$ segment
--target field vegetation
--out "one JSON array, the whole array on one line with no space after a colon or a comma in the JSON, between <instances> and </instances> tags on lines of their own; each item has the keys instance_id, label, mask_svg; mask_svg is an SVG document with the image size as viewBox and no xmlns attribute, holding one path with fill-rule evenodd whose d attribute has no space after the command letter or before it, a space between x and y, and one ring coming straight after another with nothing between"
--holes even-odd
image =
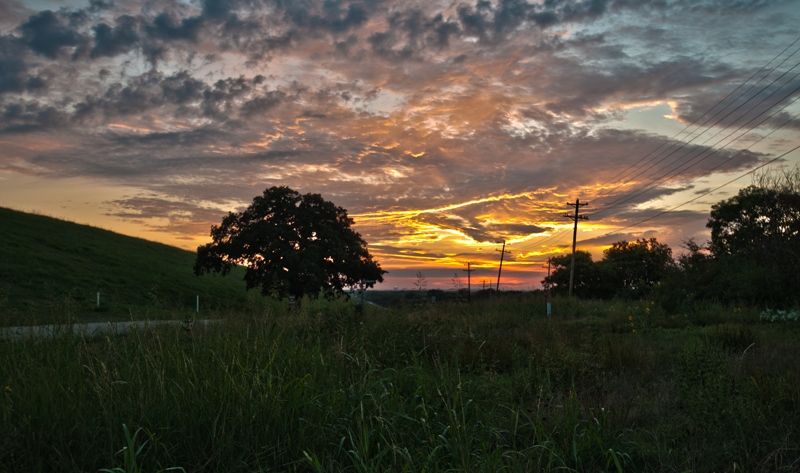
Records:
<instances>
[{"instance_id":1,"label":"field vegetation","mask_svg":"<svg viewBox=\"0 0 800 473\"><path fill-rule=\"evenodd\" d=\"M507 471L764 472L797 471L800 463L800 324L787 319L762 321L759 311L698 305L690 312L669 315L650 302L555 299L553 318L545 317L543 300L533 295L509 295L462 302L418 303L387 311L368 306L363 313L345 301L306 301L293 313L285 303L271 301L267 307L230 313L225 324L189 331L176 327L89 339L68 335L42 339L0 341L0 469L7 471L162 471L173 467L191 471L344 471L367 472Z\"/></svg>"},{"instance_id":2,"label":"field vegetation","mask_svg":"<svg viewBox=\"0 0 800 473\"><path fill-rule=\"evenodd\" d=\"M153 318L185 318L194 312L196 295L200 295L202 312L238 309L258 302L259 297L246 291L242 282L244 272L238 268L226 277L216 276L196 277L190 272L195 259L194 253L165 245L48 217L0 208L0 232L3 236L0 255L0 326ZM95 304L98 290L101 294L100 308Z\"/></svg>"},{"instance_id":3,"label":"field vegetation","mask_svg":"<svg viewBox=\"0 0 800 473\"><path fill-rule=\"evenodd\" d=\"M797 265L800 248L800 172L744 189L711 209L709 245L687 242L688 252L673 260L672 249L654 239L616 242L595 262L587 252L576 257L575 298L569 298L567 258L552 258L555 269L544 285L555 294L553 317L546 317L544 293L477 292L469 299L462 291L417 291L367 293L376 304L359 307L345 297L309 299L308 294L336 295L365 276L356 263L370 263L365 245L355 237L357 258L335 258L318 237L325 232L300 228L313 244L305 249L283 225L277 261L288 247L296 262L275 268L291 275L284 281L263 265L240 268L237 247L210 261L233 270L230 278L191 276L192 263L204 264L204 246L198 255L88 227L0 209L5 245L0 248L0 315L2 324L191 316L195 293L203 296L203 315L224 318L221 324L143 327L126 334L89 337L64 333L35 338L0 338L0 471L213 472L596 472L800 472L800 329ZM241 278L246 275L250 287L260 287L266 296L246 295ZM295 305L269 296L307 295ZM106 295L98 310L93 297L97 290ZM336 220L344 228L350 225L342 210ZM274 250L271 236L256 246Z\"/></svg>"}]
</instances>

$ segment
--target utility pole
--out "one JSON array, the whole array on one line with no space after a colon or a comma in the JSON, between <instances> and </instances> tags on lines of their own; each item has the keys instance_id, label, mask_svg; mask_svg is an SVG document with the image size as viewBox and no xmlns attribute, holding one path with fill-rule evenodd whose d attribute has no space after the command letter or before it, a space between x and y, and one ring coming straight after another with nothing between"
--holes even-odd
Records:
<instances>
[{"instance_id":1,"label":"utility pole","mask_svg":"<svg viewBox=\"0 0 800 473\"><path fill-rule=\"evenodd\" d=\"M573 291L575 264L576 243L578 220L586 220L589 218L584 215L580 215L580 207L589 205L587 203L583 203L578 199L576 199L575 203L567 203L568 206L575 206L574 214L566 214L565 217L573 220L574 224L573 235L572 252L570 269L569 292L569 296L571 298Z\"/></svg>"},{"instance_id":2,"label":"utility pole","mask_svg":"<svg viewBox=\"0 0 800 473\"><path fill-rule=\"evenodd\" d=\"M549 280L551 273L551 266L552 256L547 261L547 278L548 282L546 283L545 290L546 314L549 319L552 314L551 291L551 284Z\"/></svg>"},{"instance_id":3,"label":"utility pole","mask_svg":"<svg viewBox=\"0 0 800 473\"><path fill-rule=\"evenodd\" d=\"M546 298L549 297L550 293L551 284L549 281L544 283L543 288L545 290L545 294ZM552 257L551 257L547 259L547 277L546 281L549 280L551 273L551 265Z\"/></svg>"},{"instance_id":4,"label":"utility pole","mask_svg":"<svg viewBox=\"0 0 800 473\"><path fill-rule=\"evenodd\" d=\"M467 269L461 270L466 272L467 273L468 283L468 301L471 301L471 273L475 271L471 267L471 262L467 262Z\"/></svg>"},{"instance_id":5,"label":"utility pole","mask_svg":"<svg viewBox=\"0 0 800 473\"><path fill-rule=\"evenodd\" d=\"M496 291L500 292L499 291L499 288L502 269L505 251L505 248L506 244L505 240L502 240L502 247L500 261L497 279L496 287Z\"/></svg>"}]
</instances>

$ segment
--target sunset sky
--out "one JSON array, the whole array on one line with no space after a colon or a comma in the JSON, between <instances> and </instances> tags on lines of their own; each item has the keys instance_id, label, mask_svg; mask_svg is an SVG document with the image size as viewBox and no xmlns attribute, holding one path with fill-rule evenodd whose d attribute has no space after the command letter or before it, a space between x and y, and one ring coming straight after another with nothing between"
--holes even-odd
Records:
<instances>
[{"instance_id":1,"label":"sunset sky","mask_svg":"<svg viewBox=\"0 0 800 473\"><path fill-rule=\"evenodd\" d=\"M548 257L568 251L572 235L566 202L580 198L590 219L579 225L579 247L600 256L604 247L617 240L656 236L679 252L683 240L706 241L709 206L750 183L749 175L705 196L708 191L800 145L800 3L796 0L535 0L355 1L255 0L35 1L0 0L0 206L60 217L194 250L227 211L240 209L268 186L287 185L303 193L314 192L346 208L388 275L383 288L410 287L421 270L429 287L451 288L465 283L463 269L469 260L478 268L472 284L495 280L501 239L507 241L504 288L538 288ZM800 161L800 149L779 159L770 167L793 166ZM660 213L697 197L694 202Z\"/></svg>"}]
</instances>

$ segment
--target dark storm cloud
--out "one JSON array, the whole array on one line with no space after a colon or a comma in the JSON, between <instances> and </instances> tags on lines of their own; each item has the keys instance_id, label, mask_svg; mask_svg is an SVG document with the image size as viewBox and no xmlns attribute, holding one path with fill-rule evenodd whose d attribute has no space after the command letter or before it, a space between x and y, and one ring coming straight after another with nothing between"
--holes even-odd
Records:
<instances>
[{"instance_id":1,"label":"dark storm cloud","mask_svg":"<svg viewBox=\"0 0 800 473\"><path fill-rule=\"evenodd\" d=\"M272 34L265 28L261 22L254 20L243 20L231 15L224 24L220 35L221 41L220 47L224 50L233 50L247 55L249 59L259 61L278 51L286 50L303 36L294 29L288 29L283 32Z\"/></svg>"},{"instance_id":2,"label":"dark storm cloud","mask_svg":"<svg viewBox=\"0 0 800 473\"><path fill-rule=\"evenodd\" d=\"M702 93L687 97L679 102L678 115L683 121L700 126L715 126L731 128L749 128L764 122L778 125L786 119L779 110L791 104L800 97L800 71L788 69L781 71L776 71L769 74L757 74L756 78L749 83L740 82L741 88L737 90L737 85L729 84L714 93Z\"/></svg>"},{"instance_id":3,"label":"dark storm cloud","mask_svg":"<svg viewBox=\"0 0 800 473\"><path fill-rule=\"evenodd\" d=\"M19 28L23 42L35 52L51 59L55 59L63 48L75 47L87 43L87 38L79 32L73 24L82 16L78 13L73 14L71 18L66 18L60 13L56 13L46 10L30 16Z\"/></svg>"},{"instance_id":4,"label":"dark storm cloud","mask_svg":"<svg viewBox=\"0 0 800 473\"><path fill-rule=\"evenodd\" d=\"M737 76L739 72L724 64L706 63L691 57L677 57L669 60L640 65L622 63L609 65L605 70L595 67L585 67L573 62L563 62L553 66L559 69L551 76L555 81L547 85L555 92L557 100L550 102L547 109L559 113L582 114L610 99L647 101L662 98L679 91L700 86L718 84Z\"/></svg>"},{"instance_id":5,"label":"dark storm cloud","mask_svg":"<svg viewBox=\"0 0 800 473\"><path fill-rule=\"evenodd\" d=\"M118 82L110 84L103 93L87 96L68 107L51 105L43 101L24 100L8 101L2 105L3 121L0 125L0 133L13 133L37 131L57 127L80 127L103 120L140 114L159 108L170 108L166 113L176 117L208 117L217 120L218 127L226 122L269 111L283 102L288 96L284 91L263 89L263 75L250 78L238 77L222 79L210 85L193 77L185 70L166 76L154 70L150 71L129 79L126 83ZM6 68L0 74L0 85L11 91L32 90L43 87L35 76L26 76L23 62L18 69ZM213 135L214 129L208 127L207 132ZM0 56L0 64L4 63Z\"/></svg>"},{"instance_id":6,"label":"dark storm cloud","mask_svg":"<svg viewBox=\"0 0 800 473\"><path fill-rule=\"evenodd\" d=\"M220 21L235 18L240 19L239 12L245 13L256 11L262 8L272 9L289 22L297 26L308 29L322 29L337 32L342 32L363 24L368 18L369 8L374 8L383 2L375 1L363 2L355 1L351 2L335 0L329 0L322 2L300 1L262 0L203 0L202 5L202 16L207 19Z\"/></svg>"},{"instance_id":7,"label":"dark storm cloud","mask_svg":"<svg viewBox=\"0 0 800 473\"><path fill-rule=\"evenodd\" d=\"M232 45L245 52L260 56L273 49L288 46L292 38L298 36L298 31L305 31L304 35L321 30L343 32L363 24L366 19L366 11L358 3L343 5L339 2L326 2L321 14L317 15L297 3L243 1L231 2L206 1L200 14L182 16L171 10L158 12L153 15L143 13L136 15L127 13L119 16L112 22L99 14L114 8L111 4L95 2L85 9L52 11L46 10L30 15L18 28L21 39L33 52L54 60L66 49L75 48L74 57L88 53L91 58L111 57L139 49L153 62L164 58L175 42L196 43L204 31L222 47ZM252 15L263 5L276 10L290 27L287 31L274 35L268 33L272 28L272 16ZM240 8L247 9L240 18L234 11Z\"/></svg>"},{"instance_id":8,"label":"dark storm cloud","mask_svg":"<svg viewBox=\"0 0 800 473\"><path fill-rule=\"evenodd\" d=\"M106 117L122 116L141 112L165 103L171 98L175 97L169 93L169 86L180 80L181 73L167 78L154 70L130 79L127 84L119 83L112 83L101 95L87 96L83 100L75 105L75 117L81 119L88 118L99 114ZM185 82L196 88L199 83L187 77Z\"/></svg>"},{"instance_id":9,"label":"dark storm cloud","mask_svg":"<svg viewBox=\"0 0 800 473\"><path fill-rule=\"evenodd\" d=\"M263 82L263 76L256 76L250 79L240 77L221 79L210 85L193 77L186 71L180 71L167 77L155 71L151 71L131 79L127 84L115 83L109 86L103 95L89 96L75 106L75 117L79 119L88 119L99 114L106 117L121 116L139 113L153 108L167 105L178 106L175 113L181 115L200 115L217 118L223 120L237 116L240 111L245 115L275 107L286 95L279 91L256 91L255 87ZM246 98L247 101L240 105L237 100Z\"/></svg>"},{"instance_id":10,"label":"dark storm cloud","mask_svg":"<svg viewBox=\"0 0 800 473\"><path fill-rule=\"evenodd\" d=\"M135 147L139 149L167 147L176 147L188 145L199 145L223 142L234 139L232 134L213 128L200 128L192 130L164 132L158 132L139 134L110 133L103 136L105 139L120 146L129 147Z\"/></svg>"},{"instance_id":11,"label":"dark storm cloud","mask_svg":"<svg viewBox=\"0 0 800 473\"><path fill-rule=\"evenodd\" d=\"M146 184L152 189L161 188L174 192L184 186L173 181L178 177L190 177L202 186L216 185L219 181L241 182L247 180L246 172L263 163L278 164L285 163L303 154L294 150L274 150L244 155L218 155L199 149L194 153L183 149L199 143L185 141L191 132L166 136L145 137L135 140L117 135L108 135L94 140L98 150L93 152L85 151L80 153L64 152L35 155L29 161L43 169L48 169L60 176L89 176L124 180L131 183ZM141 150L170 149L161 156L153 157ZM127 143L141 143L141 149L131 150L125 147ZM113 159L108 159L108 153L113 154ZM212 138L203 138L206 142Z\"/></svg>"},{"instance_id":12,"label":"dark storm cloud","mask_svg":"<svg viewBox=\"0 0 800 473\"><path fill-rule=\"evenodd\" d=\"M329 36L337 38L360 28L366 23L374 10L379 10L383 1L356 2L334 1L315 2L311 1L286 2L273 0L266 0L261 2L251 2L245 1L228 3L213 1L205 1L203 13L210 23L217 23L223 25L218 36L224 49L233 49L246 54L252 59L261 59L275 52L314 38ZM259 11L259 7L265 8L270 12L266 15Z\"/></svg>"},{"instance_id":13,"label":"dark storm cloud","mask_svg":"<svg viewBox=\"0 0 800 473\"><path fill-rule=\"evenodd\" d=\"M536 225L526 224L516 224L512 223L504 224L487 224L474 217L470 216L466 213L461 213L457 210L448 214L438 213L428 213L422 214L417 217L418 221L437 225L441 228L444 228L456 230L468 236L478 242L497 242L511 236L520 236L540 233L547 230L544 228Z\"/></svg>"},{"instance_id":14,"label":"dark storm cloud","mask_svg":"<svg viewBox=\"0 0 800 473\"><path fill-rule=\"evenodd\" d=\"M114 4L102 2L93 2L87 9L78 10L42 11L30 16L18 28L22 40L32 51L54 60L65 48L76 47L75 55L82 54L89 43L92 43L89 53L92 58L115 56L139 48L153 61L162 58L169 48L168 43L178 41L193 43L197 41L203 29L224 18L218 17L219 7L214 7L214 2L210 2L200 15L180 17L171 12L163 11L154 16L125 14L118 16L113 25L104 20L91 24L91 19L101 12L112 9ZM253 22L251 32L255 34L262 24ZM236 18L233 14L228 20L236 26Z\"/></svg>"},{"instance_id":15,"label":"dark storm cloud","mask_svg":"<svg viewBox=\"0 0 800 473\"><path fill-rule=\"evenodd\" d=\"M505 192L514 193L555 185L560 192L573 192L577 188L595 183L613 184L601 193L601 202L593 202L592 213L597 206L602 207L612 202L618 204L611 213L686 189L682 182L706 175L712 171L733 171L752 166L762 158L761 154L733 149L729 150L715 150L633 130L582 130L574 128L561 134L548 136L541 140L531 141L529 137L503 142L508 156L520 156L519 160L506 158L500 171L482 160L481 156L496 155L496 148L487 144L500 142L501 138L486 134L475 137L474 148L464 162L447 163L446 173L452 177L451 186L471 190L476 195L488 195L496 191L498 182L502 182ZM473 226L469 218L486 212L481 206L453 211L466 221L459 224L466 227ZM425 205L423 198L418 202L410 198L416 205ZM643 156L651 157L650 161L639 162ZM498 236L504 232L493 232L489 238ZM506 210L509 215L515 214L513 207ZM478 227L483 232L492 230ZM480 146L487 142L485 150Z\"/></svg>"},{"instance_id":16,"label":"dark storm cloud","mask_svg":"<svg viewBox=\"0 0 800 473\"><path fill-rule=\"evenodd\" d=\"M248 116L256 114L260 114L271 109L283 101L286 96L286 94L281 91L269 91L264 94L251 99L245 102L241 107L241 111L244 116Z\"/></svg>"},{"instance_id":17,"label":"dark storm cloud","mask_svg":"<svg viewBox=\"0 0 800 473\"><path fill-rule=\"evenodd\" d=\"M113 8L115 3L114 0L89 0L89 11L94 12L99 12Z\"/></svg>"},{"instance_id":18,"label":"dark storm cloud","mask_svg":"<svg viewBox=\"0 0 800 473\"><path fill-rule=\"evenodd\" d=\"M205 115L214 117L223 118L231 111L235 100L248 94L252 89L252 82L243 77L222 79L214 83L213 87L206 88L203 92L203 99L201 108Z\"/></svg>"},{"instance_id":19,"label":"dark storm cloud","mask_svg":"<svg viewBox=\"0 0 800 473\"><path fill-rule=\"evenodd\" d=\"M423 214L418 217L419 221L435 225L441 228L451 229L456 230L468 236L474 240L480 242L494 241L496 238L488 232L477 220L464 218L456 215L440 214Z\"/></svg>"},{"instance_id":20,"label":"dark storm cloud","mask_svg":"<svg viewBox=\"0 0 800 473\"><path fill-rule=\"evenodd\" d=\"M295 25L310 30L321 29L339 33L345 32L362 24L367 20L368 13L363 5L355 2L351 3L336 1L327 1L323 3L322 14L313 14L307 2L275 2L284 9L286 17Z\"/></svg>"},{"instance_id":21,"label":"dark storm cloud","mask_svg":"<svg viewBox=\"0 0 800 473\"><path fill-rule=\"evenodd\" d=\"M0 132L5 133L21 133L51 129L61 127L67 124L69 116L56 107L36 101L19 101L4 105L2 109L2 124L0 124Z\"/></svg>"},{"instance_id":22,"label":"dark storm cloud","mask_svg":"<svg viewBox=\"0 0 800 473\"><path fill-rule=\"evenodd\" d=\"M508 235L527 235L541 233L548 229L537 225L525 224L516 224L510 223L508 224L493 224L486 226L492 231L499 234Z\"/></svg>"},{"instance_id":23,"label":"dark storm cloud","mask_svg":"<svg viewBox=\"0 0 800 473\"><path fill-rule=\"evenodd\" d=\"M770 119L770 125L800 130L800 118L794 115L792 115L784 111L776 114Z\"/></svg>"},{"instance_id":24,"label":"dark storm cloud","mask_svg":"<svg viewBox=\"0 0 800 473\"><path fill-rule=\"evenodd\" d=\"M90 56L96 58L114 56L139 48L152 62L162 59L175 41L195 43L203 33L223 49L235 48L254 57L260 57L274 50L327 33L338 36L357 30L378 14L386 11L387 30L370 33L367 43L378 55L390 59L411 57L428 48L435 50L447 47L454 37L478 37L482 42L496 43L527 27L546 29L560 24L592 21L610 13L626 10L672 10L689 6L685 2L655 1L636 2L627 0L549 0L542 3L529 3L523 0L501 0L496 3L481 0L456 4L452 16L438 11L424 11L417 7L403 8L380 1L309 1L287 2L276 0L238 0L234 1L204 0L199 14L179 15L177 11L186 12L185 7L138 15L121 14L112 25L103 14L114 10L113 2L92 2L89 7L79 10L42 11L30 16L19 27L23 41L37 54L54 59L65 49L76 47L75 54L82 54L88 45ZM767 2L741 0L736 2L691 2L692 8L708 13L741 13L766 8ZM336 40L341 46L349 43Z\"/></svg>"},{"instance_id":25,"label":"dark storm cloud","mask_svg":"<svg viewBox=\"0 0 800 473\"><path fill-rule=\"evenodd\" d=\"M462 3L456 8L461 31L466 35L477 37L483 41L497 41L503 39L526 23L544 29L567 23L590 22L598 19L612 12L644 10L649 11L679 11L688 9L709 14L739 14L752 12L770 6L767 0L744 0L738 1L716 0L703 1L669 0L552 0L532 3L525 0L501 0L495 3L484 0L478 0L473 3Z\"/></svg>"},{"instance_id":26,"label":"dark storm cloud","mask_svg":"<svg viewBox=\"0 0 800 473\"><path fill-rule=\"evenodd\" d=\"M229 0L204 0L202 7L203 15L209 18L220 19L226 18L236 6L238 2Z\"/></svg>"},{"instance_id":27,"label":"dark storm cloud","mask_svg":"<svg viewBox=\"0 0 800 473\"><path fill-rule=\"evenodd\" d=\"M597 182L619 180L621 185L625 183L639 183L633 191L637 193L635 199L629 199L630 206L661 196L676 192L680 189L653 186L653 182L667 184L672 180L683 180L706 175L712 170L732 171L752 165L762 158L762 154L735 148L720 149L698 144L688 144L684 141L651 135L629 130L604 130L594 136L584 136L575 140L565 140L555 149L569 157L559 164L559 170L566 166L579 175L593 175ZM627 190L623 195L626 199L630 197ZM619 169L627 170L620 174ZM649 158L641 162L642 157Z\"/></svg>"},{"instance_id":28,"label":"dark storm cloud","mask_svg":"<svg viewBox=\"0 0 800 473\"><path fill-rule=\"evenodd\" d=\"M744 13L748 13L762 9L776 3L783 3L783 1L774 2L769 0L703 0L699 1L693 0L676 0L673 6L679 6L684 8L688 11L695 13L699 12L717 14L734 13L739 14Z\"/></svg>"},{"instance_id":29,"label":"dark storm cloud","mask_svg":"<svg viewBox=\"0 0 800 473\"><path fill-rule=\"evenodd\" d=\"M145 27L145 31L152 37L167 40L179 40L196 41L204 20L202 16L196 16L179 19L170 14L165 12L159 14Z\"/></svg>"},{"instance_id":30,"label":"dark storm cloud","mask_svg":"<svg viewBox=\"0 0 800 473\"><path fill-rule=\"evenodd\" d=\"M171 103L182 104L199 99L203 94L207 87L205 83L193 77L186 71L181 71L177 73L166 77L161 80L159 85L163 99Z\"/></svg>"},{"instance_id":31,"label":"dark storm cloud","mask_svg":"<svg viewBox=\"0 0 800 473\"><path fill-rule=\"evenodd\" d=\"M462 4L457 8L459 23L464 34L477 37L484 41L499 41L526 23L544 29L565 23L592 21L602 16L610 9L634 9L647 7L649 2L638 2L603 0L550 0L540 3L530 3L524 0L501 0L495 4L485 0L479 0L473 4Z\"/></svg>"},{"instance_id":32,"label":"dark storm cloud","mask_svg":"<svg viewBox=\"0 0 800 473\"><path fill-rule=\"evenodd\" d=\"M24 45L12 36L4 35L0 37L0 94L11 92L37 91L46 88L46 80L42 77L31 73L29 64L26 62L24 52Z\"/></svg>"},{"instance_id":33,"label":"dark storm cloud","mask_svg":"<svg viewBox=\"0 0 800 473\"><path fill-rule=\"evenodd\" d=\"M139 19L129 15L124 15L116 18L116 25L112 27L105 23L98 23L93 27L94 35L94 45L91 51L91 57L113 56L127 52L140 41L139 24Z\"/></svg>"},{"instance_id":34,"label":"dark storm cloud","mask_svg":"<svg viewBox=\"0 0 800 473\"><path fill-rule=\"evenodd\" d=\"M484 43L495 44L506 40L517 31L530 27L542 30L561 24L594 20L602 16L611 8L616 10L644 8L646 4L635 2L601 0L569 1L549 0L541 4L528 2L524 0L502 0L494 4L485 0L479 0L473 4L465 3L457 4L454 17L446 17L440 12L426 13L417 8L395 11L387 16L388 29L370 34L368 41L373 51L380 56L391 60L409 58L429 49L438 50L450 45L452 38L477 38Z\"/></svg>"},{"instance_id":35,"label":"dark storm cloud","mask_svg":"<svg viewBox=\"0 0 800 473\"><path fill-rule=\"evenodd\" d=\"M447 19L440 13L429 15L419 9L409 9L411 10L393 12L387 19L388 28L384 31L374 33L369 36L368 41L373 51L380 56L389 59L398 59L411 57L428 48L438 50L448 46L452 37L460 33L461 29L455 20Z\"/></svg>"}]
</instances>

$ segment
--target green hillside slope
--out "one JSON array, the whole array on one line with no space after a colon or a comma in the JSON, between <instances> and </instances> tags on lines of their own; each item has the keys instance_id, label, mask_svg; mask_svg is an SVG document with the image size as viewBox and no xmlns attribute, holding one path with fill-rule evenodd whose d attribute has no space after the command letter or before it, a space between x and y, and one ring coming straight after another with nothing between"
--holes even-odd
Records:
<instances>
[{"instance_id":1,"label":"green hillside slope","mask_svg":"<svg viewBox=\"0 0 800 473\"><path fill-rule=\"evenodd\" d=\"M193 273L194 253L169 246L52 218L0 208L0 324L36 323L68 320L100 320L130 318L184 317L194 310L195 296L200 294L201 316L214 310L243 308L249 302L240 271L226 277L212 276L195 277ZM96 308L96 295L101 292L101 308Z\"/></svg>"}]
</instances>

